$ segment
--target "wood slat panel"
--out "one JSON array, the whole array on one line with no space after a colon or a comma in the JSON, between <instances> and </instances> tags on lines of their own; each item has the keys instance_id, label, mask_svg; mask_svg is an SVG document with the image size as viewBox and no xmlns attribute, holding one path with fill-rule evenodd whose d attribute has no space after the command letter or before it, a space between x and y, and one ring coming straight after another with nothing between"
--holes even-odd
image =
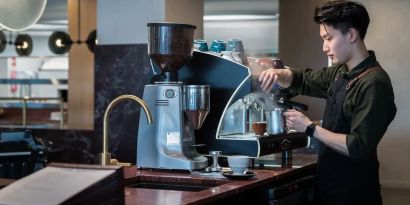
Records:
<instances>
[{"instance_id":1,"label":"wood slat panel","mask_svg":"<svg viewBox=\"0 0 410 205\"><path fill-rule=\"evenodd\" d=\"M94 129L94 54L88 50L87 45L83 43L84 44L73 44L69 53L69 81L68 85L69 89L68 96L68 128L73 129ZM74 41L78 40L78 28L81 32L80 35L81 41L85 41L89 33L96 28L96 0L80 0L80 28L78 25L78 0L68 0L69 32L72 39Z\"/></svg>"}]
</instances>

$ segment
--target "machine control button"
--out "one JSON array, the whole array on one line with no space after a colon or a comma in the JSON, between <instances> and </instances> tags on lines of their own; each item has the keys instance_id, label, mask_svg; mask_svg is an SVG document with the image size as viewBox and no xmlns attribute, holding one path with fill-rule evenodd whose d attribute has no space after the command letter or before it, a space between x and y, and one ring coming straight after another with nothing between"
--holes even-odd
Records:
<instances>
[{"instance_id":1,"label":"machine control button","mask_svg":"<svg viewBox=\"0 0 410 205\"><path fill-rule=\"evenodd\" d=\"M163 94L164 94L165 97L170 98L174 98L177 94L177 92L176 91L171 89L166 89L168 90L165 90Z\"/></svg>"}]
</instances>

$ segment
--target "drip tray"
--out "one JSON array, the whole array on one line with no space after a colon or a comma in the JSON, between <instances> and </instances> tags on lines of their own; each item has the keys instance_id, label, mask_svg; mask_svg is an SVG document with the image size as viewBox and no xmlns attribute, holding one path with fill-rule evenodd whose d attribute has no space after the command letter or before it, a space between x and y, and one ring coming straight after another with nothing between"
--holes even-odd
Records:
<instances>
[{"instance_id":1,"label":"drip tray","mask_svg":"<svg viewBox=\"0 0 410 205\"><path fill-rule=\"evenodd\" d=\"M168 177L160 176L150 177L138 176L132 180L126 187L129 188L155 189L162 190L169 190L182 191L197 192L216 187L228 183L228 181L213 178L207 179L202 176L198 176L201 178L188 178Z\"/></svg>"},{"instance_id":2,"label":"drip tray","mask_svg":"<svg viewBox=\"0 0 410 205\"><path fill-rule=\"evenodd\" d=\"M205 190L216 186L218 185L213 186L207 185L203 185L197 184L199 185L187 184L171 184L165 183L167 184L162 183L144 182L140 182L142 183L138 183L128 186L128 188L137 188L154 189L169 190L184 191L197 192Z\"/></svg>"}]
</instances>

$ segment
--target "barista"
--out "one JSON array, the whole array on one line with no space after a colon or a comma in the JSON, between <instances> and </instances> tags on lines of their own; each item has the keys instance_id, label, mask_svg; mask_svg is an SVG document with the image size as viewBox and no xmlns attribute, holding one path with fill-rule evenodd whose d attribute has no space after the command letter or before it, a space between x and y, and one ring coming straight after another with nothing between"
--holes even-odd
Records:
<instances>
[{"instance_id":1,"label":"barista","mask_svg":"<svg viewBox=\"0 0 410 205\"><path fill-rule=\"evenodd\" d=\"M316 195L317 204L375 205L382 204L378 172L379 164L377 157L377 146L396 113L393 90L390 79L377 60L374 52L367 50L364 40L369 22L369 16L364 6L360 3L341 0L325 2L316 8L313 20L320 25L320 35L323 40L323 52L331 59L333 66L314 70L310 69L298 70L290 68L286 69L278 69L272 68L263 72L260 77L261 85L264 91L270 91L275 83L283 87L288 88L300 94L327 99L322 126L316 125L304 114L295 110L291 110L285 113L287 126L299 132L304 132L309 136L319 140L318 167L317 172Z\"/></svg>"}]
</instances>

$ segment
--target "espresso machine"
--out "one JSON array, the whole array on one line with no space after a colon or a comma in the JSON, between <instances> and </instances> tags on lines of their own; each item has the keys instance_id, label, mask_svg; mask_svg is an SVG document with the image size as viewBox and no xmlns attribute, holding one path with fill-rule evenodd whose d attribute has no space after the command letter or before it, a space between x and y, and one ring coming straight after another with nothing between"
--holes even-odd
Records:
<instances>
[{"instance_id":1,"label":"espresso machine","mask_svg":"<svg viewBox=\"0 0 410 205\"><path fill-rule=\"evenodd\" d=\"M237 102L246 101L248 96L253 96L254 101L260 99L267 101L272 101L269 97L259 97L260 93L253 94L255 87L252 82L256 79L250 67L226 59L208 52L192 51L195 26L175 23L148 23L149 36L148 51L153 70L151 84L145 85L143 98L151 112L154 120L153 124L148 124L144 113L140 114L137 145L137 155L136 166L142 168L181 170L200 170L208 167L208 160L204 156L212 150L221 151L223 155L246 155L254 158L258 158L275 153L285 153L285 157L291 157L291 150L296 148L305 147L308 143L308 139L304 133L285 133L274 135L257 136L249 129L250 115L253 120L264 120L260 113L268 107L253 107L255 112L246 115L247 108L237 110ZM228 127L232 123L232 130Z\"/></svg>"},{"instance_id":2,"label":"espresso machine","mask_svg":"<svg viewBox=\"0 0 410 205\"><path fill-rule=\"evenodd\" d=\"M194 130L200 129L210 109L210 86L205 84L188 85L178 79L178 70L191 59L193 51L193 40L196 27L192 25L175 23L148 23L148 53L153 66L160 69L160 74L153 76L152 83L145 86L144 90L143 99L147 104L152 113L153 119L153 124L147 124L145 116L140 115L137 145L137 158L136 163L137 167L144 168L179 170L198 170L208 167L208 159L197 152L196 147Z\"/></svg>"}]
</instances>

